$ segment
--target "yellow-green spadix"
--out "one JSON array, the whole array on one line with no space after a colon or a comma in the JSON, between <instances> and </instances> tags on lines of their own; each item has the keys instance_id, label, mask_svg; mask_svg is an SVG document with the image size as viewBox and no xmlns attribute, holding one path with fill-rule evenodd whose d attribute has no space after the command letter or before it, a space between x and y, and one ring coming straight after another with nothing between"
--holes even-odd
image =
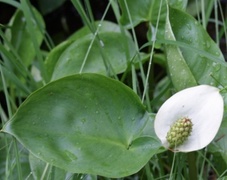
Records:
<instances>
[{"instance_id":1,"label":"yellow-green spadix","mask_svg":"<svg viewBox=\"0 0 227 180\"><path fill-rule=\"evenodd\" d=\"M223 99L220 93L218 88L212 86L206 85L197 86L185 89L175 94L166 101L160 108L156 115L154 125L156 134L161 141L164 147L176 151L186 152L195 151L201 149L205 147L213 140L219 129L222 121L224 108L224 104ZM178 128L180 120L186 128L179 129ZM185 124L183 123L188 122Z\"/></svg>"}]
</instances>

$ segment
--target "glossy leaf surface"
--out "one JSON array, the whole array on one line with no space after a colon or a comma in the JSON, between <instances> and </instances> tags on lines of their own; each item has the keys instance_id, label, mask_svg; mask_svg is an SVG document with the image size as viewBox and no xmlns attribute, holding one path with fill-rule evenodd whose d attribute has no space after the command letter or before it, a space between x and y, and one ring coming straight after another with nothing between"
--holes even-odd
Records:
<instances>
[{"instance_id":1,"label":"glossy leaf surface","mask_svg":"<svg viewBox=\"0 0 227 180\"><path fill-rule=\"evenodd\" d=\"M70 76L60 79L49 84L35 92L22 104L17 112L7 125L2 130L13 135L29 150L37 157L53 165L71 172L93 174L111 177L120 177L129 175L134 173L141 169L148 161L152 155L156 153L160 146L160 142L152 137L153 132L143 132L150 117L137 96L131 89L119 82L98 74L77 74L79 75Z\"/></svg>"},{"instance_id":2,"label":"glossy leaf surface","mask_svg":"<svg viewBox=\"0 0 227 180\"><path fill-rule=\"evenodd\" d=\"M45 63L48 76L49 79L47 80L50 80L52 75L55 68L55 66L63 52L73 43L77 40L83 38L88 35L92 36L91 30L86 26L77 31L72 35L65 41L61 43L53 49L50 52L46 58ZM95 25L99 34L102 33L108 32L117 33L121 33L120 27L117 24L107 21L100 22L98 21L94 23L96 24ZM125 30L125 34L130 37L129 33L126 31ZM79 47L74 51L79 51L80 45ZM76 73L79 71L77 70L75 73ZM82 55L85 56L85 54ZM77 61L76 58L75 61ZM102 61L102 59L99 60ZM81 63L80 66L81 68ZM77 69L79 68L78 66Z\"/></svg>"},{"instance_id":3,"label":"glossy leaf surface","mask_svg":"<svg viewBox=\"0 0 227 180\"><path fill-rule=\"evenodd\" d=\"M196 85L196 81L190 69L185 61L185 60L180 49L180 48L175 45L169 45L167 43L166 47L166 50L167 62L170 75L172 82L174 86L178 91L188 87L194 86ZM165 38L168 40L176 41L176 39L172 29L172 25L170 21L169 17L172 17L169 14L169 8L167 9L168 14L167 16L166 25Z\"/></svg>"},{"instance_id":4,"label":"glossy leaf surface","mask_svg":"<svg viewBox=\"0 0 227 180\"><path fill-rule=\"evenodd\" d=\"M176 39L176 45L179 41L180 50L184 59L191 71L198 84L208 84L218 86L219 84L215 79L211 77L211 74L221 83L225 84L227 77L227 65L224 61L224 58L219 48L216 44L210 37L200 24L191 16L181 11L176 9L170 8L169 11L169 19L172 31ZM170 57L169 55L168 59L174 59L174 56ZM176 68L179 64L175 64ZM175 73L178 75L178 72Z\"/></svg>"},{"instance_id":5,"label":"glossy leaf surface","mask_svg":"<svg viewBox=\"0 0 227 180\"><path fill-rule=\"evenodd\" d=\"M74 74L81 72L91 72L98 73L106 75L115 73L117 74L123 72L127 67L127 62L136 54L134 45L132 40L126 36L119 33L104 33L99 36L102 40L103 45L102 49L103 55L100 51L100 46L96 43L93 44L88 55L86 59L86 57L90 44L92 40L92 36L87 36L71 44L61 55L57 62L52 76L52 80L54 80L66 76ZM130 56L127 60L126 52L130 52ZM124 41L126 42L121 42Z\"/></svg>"},{"instance_id":6,"label":"glossy leaf surface","mask_svg":"<svg viewBox=\"0 0 227 180\"><path fill-rule=\"evenodd\" d=\"M169 20L172 31L175 38L172 42L167 42L168 46L178 46L178 49L190 70L193 76L198 84L208 84L219 87L226 84L227 78L227 65L221 52L217 45L210 37L201 25L191 16L179 10L173 8L169 8ZM217 149L211 151L222 151L222 155L226 162L226 147L225 134L224 137L219 140L216 147ZM221 137L226 130L226 123L224 119L218 133L217 138ZM183 78L179 75L179 71L174 71L172 68L172 73L178 78L180 79ZM178 69L178 63L172 63L173 67ZM222 93L225 100L227 96L226 92ZM174 55L172 56L168 56L168 59L174 59ZM225 107L226 105L226 99L225 101Z\"/></svg>"},{"instance_id":7,"label":"glossy leaf surface","mask_svg":"<svg viewBox=\"0 0 227 180\"><path fill-rule=\"evenodd\" d=\"M82 72L90 72L102 74L107 75L119 74L125 71L129 62L136 54L136 50L135 45L130 36L128 32L121 33L120 28L116 24L105 21L101 23L97 22L96 25L100 26L98 31L98 35L95 37L86 26L73 35L66 41L53 49L47 57L46 62L46 68L48 72L48 76L53 80L70 75L75 74ZM93 39L97 37L97 41Z\"/></svg>"}]
</instances>

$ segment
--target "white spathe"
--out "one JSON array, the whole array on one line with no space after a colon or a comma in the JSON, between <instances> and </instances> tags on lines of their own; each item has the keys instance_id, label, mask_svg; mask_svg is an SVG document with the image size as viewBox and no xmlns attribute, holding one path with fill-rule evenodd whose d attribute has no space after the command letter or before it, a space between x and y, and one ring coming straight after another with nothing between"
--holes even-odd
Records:
<instances>
[{"instance_id":1,"label":"white spathe","mask_svg":"<svg viewBox=\"0 0 227 180\"><path fill-rule=\"evenodd\" d=\"M218 131L222 121L224 109L224 104L223 99L220 93L218 88L212 86L206 85L197 86L185 89L175 94L166 101L160 108L156 115L154 125L155 130L156 134L161 141L164 147L168 149L169 144L166 138L167 133L172 125L179 119L184 117L188 118L192 121L193 125L191 134L188 138L183 144L176 147L173 151L188 152L195 151L203 148L207 146L214 138Z\"/></svg>"}]
</instances>

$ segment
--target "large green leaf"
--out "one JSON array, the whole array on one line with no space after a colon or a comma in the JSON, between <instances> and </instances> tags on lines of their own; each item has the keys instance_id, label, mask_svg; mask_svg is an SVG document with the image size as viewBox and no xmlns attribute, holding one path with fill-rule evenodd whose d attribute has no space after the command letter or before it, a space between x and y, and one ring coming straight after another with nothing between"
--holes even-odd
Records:
<instances>
[{"instance_id":1,"label":"large green leaf","mask_svg":"<svg viewBox=\"0 0 227 180\"><path fill-rule=\"evenodd\" d=\"M54 80L66 76L74 74L81 72L93 72L102 74L106 75L111 74L116 74L121 73L125 71L127 67L127 65L131 58L136 55L135 46L132 39L120 33L107 33L109 32L100 34L100 38L101 38L104 45L102 48L103 55L100 51L100 46L96 43L93 44L90 50L89 54L86 59L86 55L92 40L92 36L86 36L76 41L67 47L63 53L62 53L57 62L52 76L52 80ZM130 56L127 60L126 52L130 52ZM84 63L84 67L82 67Z\"/></svg>"},{"instance_id":2,"label":"large green leaf","mask_svg":"<svg viewBox=\"0 0 227 180\"><path fill-rule=\"evenodd\" d=\"M46 62L46 68L48 71L48 76L53 80L70 75L75 74L82 72L92 72L107 75L111 75L121 73L125 71L127 67L129 62L136 55L136 51L135 44L127 31L121 32L120 27L116 24L105 21L103 22L96 22L95 24L98 28L98 36L97 34L98 41L93 41L95 37L86 26L80 30L73 35L66 41L61 44L52 50L47 57Z\"/></svg>"},{"instance_id":3,"label":"large green leaf","mask_svg":"<svg viewBox=\"0 0 227 180\"><path fill-rule=\"evenodd\" d=\"M57 46L51 51L50 52L46 58L45 63L47 71L48 78L50 78L47 80L50 80L54 70L55 66L59 59L61 55L71 44L77 40L81 39L83 36L83 38L88 35L90 35L91 37L92 33L91 30L86 26L77 31L72 35L65 41L61 43ZM115 33L121 33L121 29L120 29L119 25L116 24L108 21L101 21L103 22L98 21L94 23L94 25L97 29L99 34L102 33L110 32ZM129 32L125 31L124 33L128 36L130 37L130 36ZM103 60L101 59L100 59L101 61Z\"/></svg>"},{"instance_id":4,"label":"large green leaf","mask_svg":"<svg viewBox=\"0 0 227 180\"><path fill-rule=\"evenodd\" d=\"M111 177L120 177L129 175L134 173L141 169L148 161L152 155L156 153L160 146L160 142L152 137L153 132L143 132L150 117L141 103L139 98L131 89L119 82L101 75L92 74L79 74L67 77L54 81L35 92L21 105L17 112L9 122L3 127L3 131L13 135L29 150L37 157L51 164L71 172L93 174Z\"/></svg>"}]
</instances>

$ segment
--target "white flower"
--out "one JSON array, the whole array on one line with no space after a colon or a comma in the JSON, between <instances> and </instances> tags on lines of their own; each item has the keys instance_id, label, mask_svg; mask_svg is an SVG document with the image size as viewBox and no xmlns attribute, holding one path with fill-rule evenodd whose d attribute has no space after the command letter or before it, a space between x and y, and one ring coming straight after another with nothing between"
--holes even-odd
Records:
<instances>
[{"instance_id":1,"label":"white flower","mask_svg":"<svg viewBox=\"0 0 227 180\"><path fill-rule=\"evenodd\" d=\"M218 131L223 117L224 105L223 99L220 93L218 88L207 85L201 85L185 89L175 94L170 98L162 105L157 113L154 124L156 134L161 141L164 147L171 149L175 151L187 152L194 151L201 149L208 145L214 138ZM186 140L181 144L172 148L167 140L167 134L176 121L183 118L190 119L192 123L192 130Z\"/></svg>"}]
</instances>

